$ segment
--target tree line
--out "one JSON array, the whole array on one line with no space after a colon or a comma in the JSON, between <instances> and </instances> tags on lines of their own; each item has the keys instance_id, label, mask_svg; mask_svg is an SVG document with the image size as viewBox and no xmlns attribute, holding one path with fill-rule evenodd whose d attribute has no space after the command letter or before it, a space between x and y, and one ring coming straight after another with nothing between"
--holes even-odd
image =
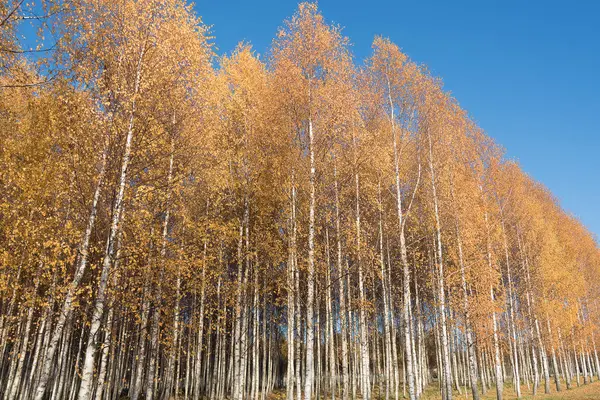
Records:
<instances>
[{"instance_id":1,"label":"tree line","mask_svg":"<svg viewBox=\"0 0 600 400\"><path fill-rule=\"evenodd\" d=\"M564 211L548 189L523 172L479 126L426 68L410 59L390 39L375 37L370 57L357 63L339 26L325 22L315 3L303 3L278 31L266 57L261 57L245 42L228 55L217 58L209 29L184 0L48 0L32 6L19 0L0 2L0 396L5 399L241 399L264 400L277 391L289 399L418 399L429 385L437 387L443 400L467 393L474 399L493 389L500 400L505 390L521 394L565 390L600 378L596 338L600 332L600 254L596 239L578 220ZM56 43L33 59L20 43L19 26L25 19L39 19Z\"/></svg>"}]
</instances>

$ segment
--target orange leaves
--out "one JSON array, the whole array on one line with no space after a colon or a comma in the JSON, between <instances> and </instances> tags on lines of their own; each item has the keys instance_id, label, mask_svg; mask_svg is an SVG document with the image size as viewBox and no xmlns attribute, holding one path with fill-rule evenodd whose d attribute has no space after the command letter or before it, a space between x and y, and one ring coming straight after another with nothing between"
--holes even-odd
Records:
<instances>
[{"instance_id":1,"label":"orange leaves","mask_svg":"<svg viewBox=\"0 0 600 400\"><path fill-rule=\"evenodd\" d=\"M58 308L72 282L96 187L99 193L96 222L90 230L89 263L74 290L75 309L72 314L75 339L87 337L90 311L99 286L102 259L109 264L107 305L115 313L113 337L137 342L151 314L165 346L157 346L150 365L177 348L198 355L197 338L211 342L217 333L232 334L237 318L262 318L272 341L269 351L287 352L282 340L287 306L297 307L293 319L309 308L308 282L316 284L314 303L340 339L347 327L369 326L369 335L383 334L382 320L400 329L398 311L419 302L421 309L410 310L417 331L430 336L445 295L451 333L465 328L468 310L472 327L484 347L491 341L492 316L496 314L501 331L508 331L506 321L513 301L517 331L528 331L532 320L549 321L554 328L548 342L556 342L558 330L583 341L600 321L583 303L600 295L600 251L591 234L575 219L566 215L550 192L525 174L475 123L427 69L411 60L389 39L375 37L372 55L361 70L354 63L349 45L340 28L327 23L314 3L303 3L276 34L270 59L264 61L244 42L215 66L209 30L182 0L76 0L58 25L64 35L53 61L66 74L50 84L32 91L0 90L0 166L0 292L3 313L14 292L17 303ZM106 242L117 204L124 207L113 254L106 257ZM174 347L175 325L184 326L185 339ZM122 163L127 138L132 138L130 163ZM352 310L350 323L342 315L341 299ZM123 200L115 201L121 188L119 176L125 176ZM133 356L123 349L125 371ZM311 330L297 326L298 338ZM24 314L22 305L10 318ZM313 318L296 318L303 325ZM509 336L501 332L504 347Z\"/></svg>"}]
</instances>

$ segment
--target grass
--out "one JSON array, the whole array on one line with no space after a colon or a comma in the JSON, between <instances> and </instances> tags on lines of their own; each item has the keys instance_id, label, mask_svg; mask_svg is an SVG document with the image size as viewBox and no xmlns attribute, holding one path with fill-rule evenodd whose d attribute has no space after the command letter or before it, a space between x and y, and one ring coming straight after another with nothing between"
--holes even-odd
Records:
<instances>
[{"instance_id":1,"label":"grass","mask_svg":"<svg viewBox=\"0 0 600 400\"><path fill-rule=\"evenodd\" d=\"M574 386L568 391L562 381L562 390L558 393L552 380L549 394L544 394L544 382L542 381L535 397L531 394L531 390L524 384L521 388L522 395L520 400L600 400L600 381L596 380L593 383L577 387L575 381L573 381ZM420 400L440 400L441 398L437 384L431 384L425 391L420 398ZM517 400L512 384L506 384L503 393L503 400ZM471 394L470 390L465 393L464 388L461 394L454 390L453 400L471 400ZM285 400L286 396L285 390L280 390L270 394L267 398L269 400ZM496 400L496 394L495 387L491 387L483 396L480 391L481 400ZM380 394L377 388L372 393L373 399L385 399ZM321 400L329 399L330 398L322 395ZM400 399L402 399L402 388L400 388ZM358 399L362 398L358 395Z\"/></svg>"},{"instance_id":2,"label":"grass","mask_svg":"<svg viewBox=\"0 0 600 400\"><path fill-rule=\"evenodd\" d=\"M600 400L600 381L594 381L593 383L577 387L575 382L575 386L568 390L565 387L564 382L562 382L562 390L557 392L553 381L551 385L551 390L549 394L544 394L544 385L542 381L535 398L525 384L521 388L522 395L521 400ZM437 400L441 399L437 386L431 386L423 393L422 400ZM512 385L505 385L503 393L503 400L513 400L517 399L516 395L513 389ZM493 387L480 397L483 400L496 400L496 394L495 387ZM471 400L471 393L463 391L462 395L455 391L452 399L459 400Z\"/></svg>"}]
</instances>

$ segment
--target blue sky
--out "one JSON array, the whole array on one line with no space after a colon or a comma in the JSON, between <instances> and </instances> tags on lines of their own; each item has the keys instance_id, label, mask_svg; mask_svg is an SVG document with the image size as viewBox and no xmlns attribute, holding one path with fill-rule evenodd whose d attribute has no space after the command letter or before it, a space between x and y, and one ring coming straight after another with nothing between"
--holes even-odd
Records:
<instances>
[{"instance_id":1,"label":"blue sky","mask_svg":"<svg viewBox=\"0 0 600 400\"><path fill-rule=\"evenodd\" d=\"M319 6L327 20L340 25L353 44L353 52L358 60L369 56L371 43L375 35L387 36L396 43L416 62L426 64L433 74L442 78L445 86L483 129L507 150L507 156L518 161L526 172L549 188L560 201L564 209L576 216L596 235L600 235L600 36L600 1L507 0L503 1L415 1L372 0L368 1L322 0ZM219 55L231 51L239 41L245 40L253 44L258 53L264 54L282 21L293 14L297 6L296 1L259 0L196 1L195 9L206 24L211 25Z\"/></svg>"}]
</instances>

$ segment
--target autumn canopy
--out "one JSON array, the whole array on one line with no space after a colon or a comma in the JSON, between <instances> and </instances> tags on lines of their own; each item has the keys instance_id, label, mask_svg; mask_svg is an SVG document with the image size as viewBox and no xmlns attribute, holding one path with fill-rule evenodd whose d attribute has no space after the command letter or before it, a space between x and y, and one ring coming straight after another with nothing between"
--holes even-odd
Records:
<instances>
[{"instance_id":1,"label":"autumn canopy","mask_svg":"<svg viewBox=\"0 0 600 400\"><path fill-rule=\"evenodd\" d=\"M565 390L600 378L600 253L596 239L579 221L565 212L548 190L521 171L443 88L441 82L387 39L375 37L369 59L354 60L348 39L337 26L327 22L313 3L302 3L278 31L266 57L260 57L245 43L221 58L214 53L209 30L184 0L47 0L28 4L20 0L1 0L0 5L0 399L267 399L274 392L289 399L417 399L432 387L445 400L467 393L476 400L485 392L524 394ZM50 49L27 50L21 45L19 29L31 9L56 41Z\"/></svg>"}]
</instances>

